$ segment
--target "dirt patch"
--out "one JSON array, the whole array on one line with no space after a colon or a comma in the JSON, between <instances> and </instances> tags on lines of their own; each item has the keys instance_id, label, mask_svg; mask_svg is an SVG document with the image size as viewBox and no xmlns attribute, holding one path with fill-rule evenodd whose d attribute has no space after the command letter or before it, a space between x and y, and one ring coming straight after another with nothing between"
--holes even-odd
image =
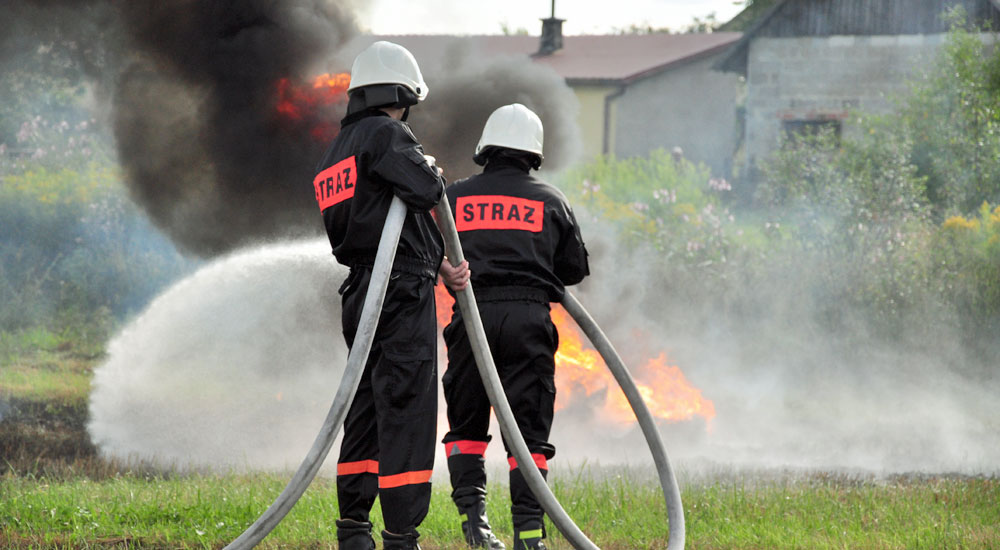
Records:
<instances>
[{"instance_id":1,"label":"dirt patch","mask_svg":"<svg viewBox=\"0 0 1000 550\"><path fill-rule=\"evenodd\" d=\"M61 406L48 402L12 399L4 402L4 413L0 422L0 456L3 460L0 464L0 477L9 472L15 475L43 474L50 475L68 468L75 469L86 463L95 461L97 452L86 431L86 411L76 407Z\"/></svg>"}]
</instances>

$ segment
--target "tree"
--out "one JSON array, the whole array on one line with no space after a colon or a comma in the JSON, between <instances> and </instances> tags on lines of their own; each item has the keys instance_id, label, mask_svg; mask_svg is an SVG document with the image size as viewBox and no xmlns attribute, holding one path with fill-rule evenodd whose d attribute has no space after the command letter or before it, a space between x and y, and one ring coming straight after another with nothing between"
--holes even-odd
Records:
<instances>
[{"instance_id":1,"label":"tree","mask_svg":"<svg viewBox=\"0 0 1000 550\"><path fill-rule=\"evenodd\" d=\"M918 167L918 173L928 178L928 195L939 218L955 213L968 214L977 211L984 200L994 204L1000 203L1000 48L988 47L981 38L983 30L969 24L964 10L959 7L950 12L952 27L937 63L933 66L927 79L915 85L914 93L902 102L898 126L914 143L912 162Z\"/></svg>"},{"instance_id":2,"label":"tree","mask_svg":"<svg viewBox=\"0 0 1000 550\"><path fill-rule=\"evenodd\" d=\"M776 4L778 0L744 0L745 9L731 20L728 22L719 26L716 30L727 32L741 32L745 31L753 25L768 10Z\"/></svg>"}]
</instances>

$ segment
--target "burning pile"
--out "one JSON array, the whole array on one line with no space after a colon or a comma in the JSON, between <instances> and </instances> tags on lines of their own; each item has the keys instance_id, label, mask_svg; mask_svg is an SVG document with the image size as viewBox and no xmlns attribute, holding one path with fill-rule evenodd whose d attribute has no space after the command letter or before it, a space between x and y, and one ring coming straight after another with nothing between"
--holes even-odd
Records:
<instances>
[{"instance_id":1,"label":"burning pile","mask_svg":"<svg viewBox=\"0 0 1000 550\"><path fill-rule=\"evenodd\" d=\"M339 121L346 109L347 96L346 92L350 82L350 73L327 73L314 78L311 86L299 86L286 77L280 78L276 84L277 104L276 109L282 120L297 123L306 123L310 125L309 134L315 140L326 143L332 140L339 132Z\"/></svg>"},{"instance_id":2,"label":"burning pile","mask_svg":"<svg viewBox=\"0 0 1000 550\"><path fill-rule=\"evenodd\" d=\"M552 310L552 319L559 332L559 345L556 355L556 410L564 409L575 402L597 398L604 391L602 417L619 424L630 425L637 421L625 396L597 351L584 345L582 334L563 307L555 304ZM647 360L631 373L647 406L654 417L669 422L680 422L700 417L708 423L716 416L713 402L703 397L701 391L690 384L679 367L668 364L666 353L660 353L656 358ZM441 328L450 322L453 299L440 284L436 288L438 324Z\"/></svg>"}]
</instances>

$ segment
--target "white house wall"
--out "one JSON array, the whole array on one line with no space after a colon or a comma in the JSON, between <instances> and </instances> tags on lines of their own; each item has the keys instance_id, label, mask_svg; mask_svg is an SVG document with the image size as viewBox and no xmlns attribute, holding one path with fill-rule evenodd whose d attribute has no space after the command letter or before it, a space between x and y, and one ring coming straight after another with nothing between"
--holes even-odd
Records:
<instances>
[{"instance_id":1,"label":"white house wall","mask_svg":"<svg viewBox=\"0 0 1000 550\"><path fill-rule=\"evenodd\" d=\"M738 143L737 102L743 87L738 75L712 70L711 65L718 59L713 56L667 70L653 76L636 81L625 87L624 93L615 99L612 140L608 148L619 157L640 156L658 148L672 149L675 145L681 147L687 158L707 164L715 175L729 176L733 153Z\"/></svg>"}]
</instances>

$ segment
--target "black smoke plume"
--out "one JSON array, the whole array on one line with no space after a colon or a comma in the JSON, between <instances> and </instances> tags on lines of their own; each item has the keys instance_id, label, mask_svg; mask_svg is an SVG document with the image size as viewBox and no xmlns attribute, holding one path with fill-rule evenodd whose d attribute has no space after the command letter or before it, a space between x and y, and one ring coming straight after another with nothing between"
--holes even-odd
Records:
<instances>
[{"instance_id":1,"label":"black smoke plume","mask_svg":"<svg viewBox=\"0 0 1000 550\"><path fill-rule=\"evenodd\" d=\"M561 169L580 154L581 144L576 118L578 107L575 95L560 76L547 67L533 63L525 57L488 57L471 49L460 40L439 60L429 60L426 79L430 89L427 101L412 110L411 124L428 153L436 157L449 181L471 175L481 170L472 160L474 150L489 115L496 109L509 103L518 102L533 110L543 122L545 137L543 170Z\"/></svg>"},{"instance_id":2,"label":"black smoke plume","mask_svg":"<svg viewBox=\"0 0 1000 550\"><path fill-rule=\"evenodd\" d=\"M118 155L131 196L179 247L202 256L213 256L246 244L274 239L320 234L322 229L311 186L315 165L328 143L313 136L316 126L338 128L346 104L336 104L310 111L304 119L292 120L278 112L278 82L283 79L307 88L317 74L349 72L354 55L376 38L360 36L351 2L330 0L131 0L28 0L11 3L9 26L19 32L0 35L0 52L5 60L58 37L96 86L114 131ZM519 101L537 112L545 125L545 169L564 167L579 149L576 97L556 73L523 57L491 58L473 49L468 40L456 37L444 51L417 57L431 90L428 100L414 108L409 122L428 153L435 156L451 182L479 171L471 159L482 128L491 111L505 104Z\"/></svg>"},{"instance_id":3,"label":"black smoke plume","mask_svg":"<svg viewBox=\"0 0 1000 550\"><path fill-rule=\"evenodd\" d=\"M310 186L313 167L324 145L310 138L304 126L290 126L276 115L276 84L280 78L302 79L307 69L357 33L352 13L341 5L320 0L269 1L249 0L241 1L211 1L129 2L121 4L122 18L139 53L122 74L114 101L114 126L121 159L134 197L157 223L182 247L207 256L259 239L303 232L317 223Z\"/></svg>"}]
</instances>

